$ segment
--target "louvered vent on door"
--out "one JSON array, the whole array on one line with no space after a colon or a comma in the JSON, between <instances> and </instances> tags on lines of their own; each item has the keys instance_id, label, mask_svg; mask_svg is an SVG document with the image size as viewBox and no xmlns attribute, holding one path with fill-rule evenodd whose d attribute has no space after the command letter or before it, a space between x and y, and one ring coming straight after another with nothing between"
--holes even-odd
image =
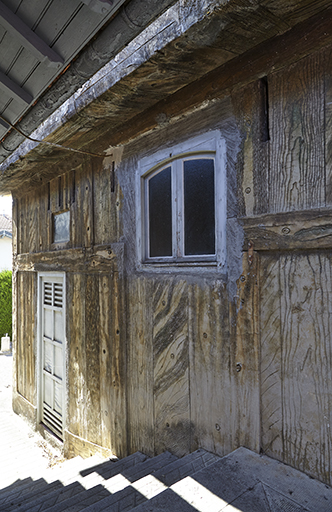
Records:
<instances>
[{"instance_id":1,"label":"louvered vent on door","mask_svg":"<svg viewBox=\"0 0 332 512\"><path fill-rule=\"evenodd\" d=\"M44 305L52 306L53 299L52 297L53 293L53 288L52 283L46 283L45 281L44 286Z\"/></svg>"},{"instance_id":2,"label":"louvered vent on door","mask_svg":"<svg viewBox=\"0 0 332 512\"><path fill-rule=\"evenodd\" d=\"M63 426L62 417L44 403L43 406L43 423L58 437L62 440L63 440Z\"/></svg>"},{"instance_id":3,"label":"louvered vent on door","mask_svg":"<svg viewBox=\"0 0 332 512\"><path fill-rule=\"evenodd\" d=\"M44 305L62 308L63 304L63 284L61 283L51 283L45 282L44 285Z\"/></svg>"}]
</instances>

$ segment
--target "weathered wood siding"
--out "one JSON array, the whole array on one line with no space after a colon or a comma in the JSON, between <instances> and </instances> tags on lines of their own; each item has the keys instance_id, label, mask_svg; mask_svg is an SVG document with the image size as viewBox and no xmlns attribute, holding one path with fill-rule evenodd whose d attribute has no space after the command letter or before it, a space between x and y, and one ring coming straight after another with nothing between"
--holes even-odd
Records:
<instances>
[{"instance_id":1,"label":"weathered wood siding","mask_svg":"<svg viewBox=\"0 0 332 512\"><path fill-rule=\"evenodd\" d=\"M262 78L237 88L226 98L216 100L210 87L207 98L213 100L175 122L163 123L150 133L127 144L119 154L102 159L85 158L84 162L26 195L16 197L15 281L17 285L16 313L17 389L28 401L35 401L36 272L51 270L66 271L67 292L67 398L67 430L71 436L69 453L79 452L84 442L110 449L120 456L139 450L152 455L168 449L180 456L199 447L224 455L241 445L265 452L331 484L331 475L331 304L331 251L332 244L331 181L331 49L325 49L306 57L266 73L264 67L255 73ZM211 129L219 129L227 145L227 273L201 268L162 269L137 267L135 173L139 159L159 149ZM71 221L70 242L52 245L52 214L70 209ZM267 65L265 56L255 64ZM252 252L249 259L248 241Z\"/></svg>"}]
</instances>

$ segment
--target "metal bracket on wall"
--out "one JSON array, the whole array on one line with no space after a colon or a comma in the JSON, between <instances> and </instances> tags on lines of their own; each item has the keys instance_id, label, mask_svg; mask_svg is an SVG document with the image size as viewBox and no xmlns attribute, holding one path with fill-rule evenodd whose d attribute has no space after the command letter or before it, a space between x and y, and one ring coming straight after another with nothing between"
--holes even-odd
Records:
<instances>
[{"instance_id":1,"label":"metal bracket on wall","mask_svg":"<svg viewBox=\"0 0 332 512\"><path fill-rule=\"evenodd\" d=\"M254 245L252 241L249 241L248 244L248 262L249 266L251 266L253 262L254 250Z\"/></svg>"}]
</instances>

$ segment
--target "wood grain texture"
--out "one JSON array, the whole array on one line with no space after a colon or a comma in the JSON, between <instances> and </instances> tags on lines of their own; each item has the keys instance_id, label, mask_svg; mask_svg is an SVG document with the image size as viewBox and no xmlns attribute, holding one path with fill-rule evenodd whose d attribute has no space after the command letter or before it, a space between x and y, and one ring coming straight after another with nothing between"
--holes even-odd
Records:
<instances>
[{"instance_id":1,"label":"wood grain texture","mask_svg":"<svg viewBox=\"0 0 332 512\"><path fill-rule=\"evenodd\" d=\"M67 276L67 323L68 353L67 366L68 392L67 415L67 429L76 436L87 438L85 415L86 411L87 384L85 376L86 360L85 318L84 303L81 298L85 296L85 275L68 273Z\"/></svg>"},{"instance_id":2,"label":"wood grain texture","mask_svg":"<svg viewBox=\"0 0 332 512\"><path fill-rule=\"evenodd\" d=\"M282 403L282 377L281 370L282 362L281 358L282 348L280 307L282 299L280 285L280 262L278 256L260 256L260 328L261 346L260 369L261 418L262 440L261 447L266 454L283 461L282 414L283 410Z\"/></svg>"},{"instance_id":3,"label":"wood grain texture","mask_svg":"<svg viewBox=\"0 0 332 512\"><path fill-rule=\"evenodd\" d=\"M332 63L332 53L329 47L323 54L322 58L325 68L325 117L325 156L326 178L326 206L331 208L332 204L332 77L330 71Z\"/></svg>"},{"instance_id":4,"label":"wood grain texture","mask_svg":"<svg viewBox=\"0 0 332 512\"><path fill-rule=\"evenodd\" d=\"M92 275L88 275L86 279L86 286L84 291L85 301L85 356L86 360L85 377L87 392L85 399L85 419L87 426L86 438L90 441L96 444L101 444L101 434L100 430L101 426L100 403L100 350L99 331L100 319L98 279Z\"/></svg>"},{"instance_id":5,"label":"wood grain texture","mask_svg":"<svg viewBox=\"0 0 332 512\"><path fill-rule=\"evenodd\" d=\"M68 313L68 330L69 346L68 369L68 431L74 435L87 440L91 443L109 449L118 456L124 456L127 451L126 434L127 430L126 419L126 345L123 330L123 285L117 271L109 270L109 274L83 274L67 273L68 303L70 307Z\"/></svg>"},{"instance_id":6,"label":"wood grain texture","mask_svg":"<svg viewBox=\"0 0 332 512\"><path fill-rule=\"evenodd\" d=\"M110 321L109 330L109 350L111 357L110 405L111 407L111 443L110 447L115 454L120 458L127 455L127 433L128 429L127 416L127 341L126 336L127 332L125 320L126 316L124 289L124 281L118 270L122 265L118 258L116 266L114 264L114 271L110 285L110 300L111 308L109 312Z\"/></svg>"},{"instance_id":7,"label":"wood grain texture","mask_svg":"<svg viewBox=\"0 0 332 512\"><path fill-rule=\"evenodd\" d=\"M14 261L14 269L18 269L24 271L38 270L39 271L46 271L57 270L83 272L106 272L112 269L113 260L117 258L120 266L123 257L124 243L116 243L116 244L97 246L83 250L83 248L52 251L35 254L21 254L16 257Z\"/></svg>"},{"instance_id":8,"label":"wood grain texture","mask_svg":"<svg viewBox=\"0 0 332 512\"><path fill-rule=\"evenodd\" d=\"M269 79L270 128L271 142L269 184L269 191L270 213L275 212L316 208L325 206L325 176L324 153L324 91L323 68L321 60L321 54L317 53L291 66L281 73L272 74Z\"/></svg>"},{"instance_id":9,"label":"wood grain texture","mask_svg":"<svg viewBox=\"0 0 332 512\"><path fill-rule=\"evenodd\" d=\"M262 99L261 82L257 81L235 92L231 96L236 116L242 136L242 141L241 150L238 155L237 160L237 166L239 185L239 214L242 216L250 216L257 214L265 213L267 211L267 172L269 156L269 141L261 141L262 121Z\"/></svg>"},{"instance_id":10,"label":"wood grain texture","mask_svg":"<svg viewBox=\"0 0 332 512\"><path fill-rule=\"evenodd\" d=\"M37 299L36 282L37 278L35 273L30 272L28 273L20 272L17 276L17 323L16 360L17 364L16 373L17 391L27 400L32 404L36 406L36 381L35 377L36 331Z\"/></svg>"},{"instance_id":11,"label":"wood grain texture","mask_svg":"<svg viewBox=\"0 0 332 512\"><path fill-rule=\"evenodd\" d=\"M190 418L189 395L189 350L188 327L188 294L187 283L183 281L176 283L171 279L166 279L155 284L152 300L153 331L154 395L155 430L155 452L159 453L171 447L174 454L181 456L190 451Z\"/></svg>"},{"instance_id":12,"label":"wood grain texture","mask_svg":"<svg viewBox=\"0 0 332 512\"><path fill-rule=\"evenodd\" d=\"M230 314L231 338L234 344L232 359L231 374L233 378L233 382L231 399L236 408L232 415L233 426L232 431L235 446L245 446L255 451L259 451L260 443L260 421L259 412L260 406L259 337L258 333L259 327L259 278L258 274L259 264L259 254L254 252L252 264L248 263L248 253L243 253L242 274L237 281L237 295L235 303L231 303Z\"/></svg>"},{"instance_id":13,"label":"wood grain texture","mask_svg":"<svg viewBox=\"0 0 332 512\"><path fill-rule=\"evenodd\" d=\"M261 268L261 391L262 413L262 448L268 455L275 457L331 485L331 435L330 431L331 409L331 384L332 380L331 351L331 256L325 252L313 253L305 254L290 254L278 256L263 256Z\"/></svg>"},{"instance_id":14,"label":"wood grain texture","mask_svg":"<svg viewBox=\"0 0 332 512\"><path fill-rule=\"evenodd\" d=\"M243 249L247 247L249 241L252 241L256 250L261 251L271 251L315 249L319 248L324 249L332 247L332 217L331 210L326 208L301 211L269 214L239 219L240 224L244 227L244 235Z\"/></svg>"},{"instance_id":15,"label":"wood grain texture","mask_svg":"<svg viewBox=\"0 0 332 512\"><path fill-rule=\"evenodd\" d=\"M324 254L282 256L280 260L280 280L282 296L280 315L282 328L282 348L283 446L285 462L326 482L331 484L331 434L330 430L332 369L331 364L331 293L332 287L331 258Z\"/></svg>"},{"instance_id":16,"label":"wood grain texture","mask_svg":"<svg viewBox=\"0 0 332 512\"><path fill-rule=\"evenodd\" d=\"M151 300L153 289L149 279L144 277L128 279L127 287L128 301L128 317L130 321L128 328L128 356L127 373L128 405L128 452L133 453L138 450L150 455L154 455L154 416L153 387L152 383L154 378L153 373L152 317Z\"/></svg>"},{"instance_id":17,"label":"wood grain texture","mask_svg":"<svg viewBox=\"0 0 332 512\"><path fill-rule=\"evenodd\" d=\"M189 287L190 307L189 311L190 329L190 400L192 431L190 451L193 451L200 447L220 455L231 452L235 445L232 428L233 428L232 418L235 408L232 402L232 352L230 335L228 293L224 282L217 280L207 280Z\"/></svg>"},{"instance_id":18,"label":"wood grain texture","mask_svg":"<svg viewBox=\"0 0 332 512\"><path fill-rule=\"evenodd\" d=\"M112 372L111 368L112 346L110 342L110 324L113 320L111 305L111 299L112 287L111 276L105 275L99 276L99 300L100 322L98 327L99 333L99 362L100 374L99 378L100 396L100 413L101 445L107 447L112 447L112 434L113 430L111 429L113 409L111 401L111 388Z\"/></svg>"}]
</instances>

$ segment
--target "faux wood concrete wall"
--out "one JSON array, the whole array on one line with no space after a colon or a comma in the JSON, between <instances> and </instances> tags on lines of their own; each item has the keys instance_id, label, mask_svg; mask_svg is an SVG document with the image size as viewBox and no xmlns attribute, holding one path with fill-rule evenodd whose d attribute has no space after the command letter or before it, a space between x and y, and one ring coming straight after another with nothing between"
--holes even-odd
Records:
<instances>
[{"instance_id":1,"label":"faux wood concrete wall","mask_svg":"<svg viewBox=\"0 0 332 512\"><path fill-rule=\"evenodd\" d=\"M329 304L332 289L329 252L332 245L331 186L331 106L330 49L325 49L252 83L216 101L123 147L123 151L103 161L93 158L28 194L15 198L16 244L17 319L16 332L18 392L34 405L35 373L35 277L38 270L61 270L67 273L68 399L67 429L72 453L81 451L82 440L111 449L119 456L138 450L151 454L168 449L180 455L201 447L222 455L241 445L274 456L329 483L331 460L331 308ZM175 272L158 269L137 270L135 174L139 159L161 148L210 129L219 129L227 143L227 275L205 269L182 269ZM52 213L70 208L72 222L70 241L63 246L52 245ZM28 303L21 298L22 286L27 287L32 300ZM24 317L29 324L28 337L21 327ZM248 259L248 241L253 251Z\"/></svg>"}]
</instances>

